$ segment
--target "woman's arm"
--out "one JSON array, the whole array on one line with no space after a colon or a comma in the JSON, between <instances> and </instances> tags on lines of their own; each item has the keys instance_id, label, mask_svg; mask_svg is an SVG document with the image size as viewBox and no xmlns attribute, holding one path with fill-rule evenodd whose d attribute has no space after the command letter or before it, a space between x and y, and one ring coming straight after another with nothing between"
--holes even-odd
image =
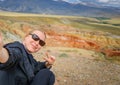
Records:
<instances>
[{"instance_id":1,"label":"woman's arm","mask_svg":"<svg viewBox=\"0 0 120 85\"><path fill-rule=\"evenodd\" d=\"M3 45L2 36L0 32L0 63L4 63L7 62L7 61L9 57L8 52L4 47L3 49Z\"/></svg>"}]
</instances>

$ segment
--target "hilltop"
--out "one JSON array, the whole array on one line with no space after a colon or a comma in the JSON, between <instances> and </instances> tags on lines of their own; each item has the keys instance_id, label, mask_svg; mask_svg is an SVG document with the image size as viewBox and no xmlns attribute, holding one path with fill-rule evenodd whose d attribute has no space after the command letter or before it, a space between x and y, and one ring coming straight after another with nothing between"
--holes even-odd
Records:
<instances>
[{"instance_id":1,"label":"hilltop","mask_svg":"<svg viewBox=\"0 0 120 85\"><path fill-rule=\"evenodd\" d=\"M28 13L33 13L42 14L51 15L49 14L55 15L59 15L74 16L78 16L95 17L114 17L118 16L119 18L120 14L120 10L119 7L105 6L104 6L100 4L95 4L97 5L90 3L92 1L88 1L84 0L86 4L79 3L73 4L75 3L69 3L63 0L3 0L1 1L0 2L0 10L5 11L17 12Z\"/></svg>"}]
</instances>

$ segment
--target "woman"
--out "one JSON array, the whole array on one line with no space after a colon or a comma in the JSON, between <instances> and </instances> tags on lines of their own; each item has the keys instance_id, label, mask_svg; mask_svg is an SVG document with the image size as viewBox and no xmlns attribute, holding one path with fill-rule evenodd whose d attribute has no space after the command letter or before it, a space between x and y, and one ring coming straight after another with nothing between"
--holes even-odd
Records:
<instances>
[{"instance_id":1,"label":"woman","mask_svg":"<svg viewBox=\"0 0 120 85\"><path fill-rule=\"evenodd\" d=\"M4 46L2 40L2 36L0 33L0 85L53 85L55 81L55 77L53 73L53 72L50 71L51 66L52 66L55 61L55 57L47 54L46 53L45 62L37 62L33 57L32 53L38 52L45 44L45 40L46 36L45 33L39 30L34 30L26 36L22 42L22 43L16 41L16 42L9 43L5 45Z\"/></svg>"}]
</instances>

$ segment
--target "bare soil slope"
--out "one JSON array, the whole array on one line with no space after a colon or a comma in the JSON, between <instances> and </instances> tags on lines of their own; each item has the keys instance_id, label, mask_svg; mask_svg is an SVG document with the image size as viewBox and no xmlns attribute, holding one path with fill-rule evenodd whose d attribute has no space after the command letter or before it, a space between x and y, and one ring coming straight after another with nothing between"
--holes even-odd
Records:
<instances>
[{"instance_id":1,"label":"bare soil slope","mask_svg":"<svg viewBox=\"0 0 120 85\"><path fill-rule=\"evenodd\" d=\"M64 48L55 48L51 47L47 48L45 46L45 48L35 55L38 60L42 60L43 55L44 57L44 52L47 52L51 54L56 56L56 62L52 69L56 76L56 84L54 85L120 85L120 65L114 62L109 61L111 60L106 60L103 55L99 54L96 54L95 52L87 50L82 49Z\"/></svg>"}]
</instances>

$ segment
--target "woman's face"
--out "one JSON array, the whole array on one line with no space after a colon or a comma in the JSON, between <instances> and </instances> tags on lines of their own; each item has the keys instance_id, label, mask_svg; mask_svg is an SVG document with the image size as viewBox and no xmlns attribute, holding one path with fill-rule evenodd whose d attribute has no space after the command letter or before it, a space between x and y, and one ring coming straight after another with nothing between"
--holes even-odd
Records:
<instances>
[{"instance_id":1,"label":"woman's face","mask_svg":"<svg viewBox=\"0 0 120 85\"><path fill-rule=\"evenodd\" d=\"M39 51L44 44L45 46L45 34L42 32L38 30L36 30L31 33L32 34L27 35L23 41L23 44L29 53L33 53Z\"/></svg>"}]
</instances>

